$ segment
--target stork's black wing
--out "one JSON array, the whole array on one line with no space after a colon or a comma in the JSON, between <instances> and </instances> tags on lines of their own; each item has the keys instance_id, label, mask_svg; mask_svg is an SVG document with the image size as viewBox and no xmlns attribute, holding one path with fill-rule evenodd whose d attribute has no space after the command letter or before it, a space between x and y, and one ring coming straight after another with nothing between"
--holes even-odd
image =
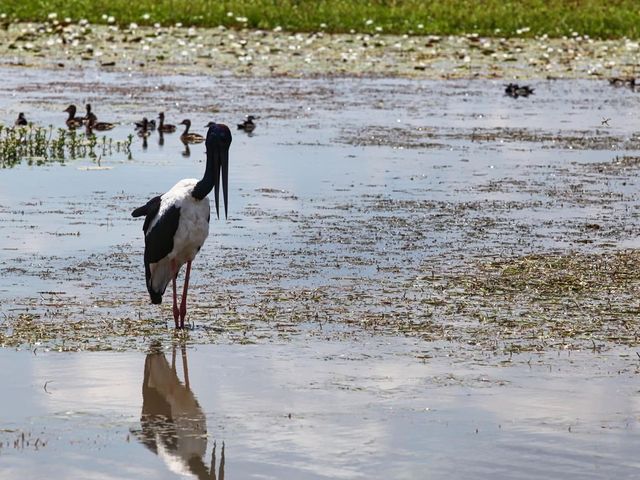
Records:
<instances>
[{"instance_id":1,"label":"stork's black wing","mask_svg":"<svg viewBox=\"0 0 640 480\"><path fill-rule=\"evenodd\" d=\"M163 212L162 216L158 218L151 231L145 231L145 261L152 263L158 262L171 253L174 245L174 236L177 230L180 216L180 207L172 206ZM145 224L149 223L154 217L146 216Z\"/></svg>"},{"instance_id":2,"label":"stork's black wing","mask_svg":"<svg viewBox=\"0 0 640 480\"><path fill-rule=\"evenodd\" d=\"M154 219L158 212L160 208L161 200L161 196L156 196L150 200L143 206L137 208L131 213L132 217L146 216L145 221L143 226L143 230L146 234L150 223Z\"/></svg>"},{"instance_id":3,"label":"stork's black wing","mask_svg":"<svg viewBox=\"0 0 640 480\"><path fill-rule=\"evenodd\" d=\"M132 217L146 216L143 228L145 235L145 249L144 256L145 274L147 286L153 304L161 303L163 291L156 291L152 288L150 264L158 262L170 254L173 249L174 241L174 236L179 224L180 210L178 207L172 206L164 211L162 215L157 219L161 204L161 196L157 196L152 199L145 205L136 209L132 213ZM153 228L150 228L151 222L155 220Z\"/></svg>"}]
</instances>

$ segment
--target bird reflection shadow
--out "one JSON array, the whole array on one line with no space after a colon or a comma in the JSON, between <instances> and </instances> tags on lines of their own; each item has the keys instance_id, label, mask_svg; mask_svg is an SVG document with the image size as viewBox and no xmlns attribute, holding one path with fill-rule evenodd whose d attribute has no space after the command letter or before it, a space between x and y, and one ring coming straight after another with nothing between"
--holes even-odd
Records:
<instances>
[{"instance_id":1,"label":"bird reflection shadow","mask_svg":"<svg viewBox=\"0 0 640 480\"><path fill-rule=\"evenodd\" d=\"M216 442L213 446L211 462L208 468L204 461L207 447L207 432L205 415L190 387L186 347L183 343L180 347L184 383L180 381L176 368L176 345L173 346L171 364L167 360L159 345L153 345L150 353L146 356L142 389L143 401L140 423L142 428L131 431L143 445L159 456L174 473L192 475L199 479L224 480L224 442L221 449L219 470L216 477Z\"/></svg>"},{"instance_id":2,"label":"bird reflection shadow","mask_svg":"<svg viewBox=\"0 0 640 480\"><path fill-rule=\"evenodd\" d=\"M190 148L188 143L184 141L181 140L184 146L184 150L181 153L183 157L190 157Z\"/></svg>"}]
</instances>

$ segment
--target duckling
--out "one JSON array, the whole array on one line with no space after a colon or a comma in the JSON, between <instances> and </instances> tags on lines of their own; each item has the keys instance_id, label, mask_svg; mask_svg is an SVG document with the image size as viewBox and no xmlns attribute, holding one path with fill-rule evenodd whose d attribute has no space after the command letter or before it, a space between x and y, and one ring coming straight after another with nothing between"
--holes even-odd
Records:
<instances>
[{"instance_id":1,"label":"duckling","mask_svg":"<svg viewBox=\"0 0 640 480\"><path fill-rule=\"evenodd\" d=\"M24 113L22 112L20 112L14 124L16 125L14 126L24 126L28 125L28 123Z\"/></svg>"},{"instance_id":2,"label":"duckling","mask_svg":"<svg viewBox=\"0 0 640 480\"><path fill-rule=\"evenodd\" d=\"M75 116L77 110L75 105L71 104L63 111L68 113L68 117L66 121L66 125L70 128L74 129L82 126L83 122L83 118Z\"/></svg>"},{"instance_id":3,"label":"duckling","mask_svg":"<svg viewBox=\"0 0 640 480\"><path fill-rule=\"evenodd\" d=\"M159 115L159 120L158 131L160 132L167 133L171 133L175 132L176 128L176 126L172 124L165 124L164 122L165 116L164 112L160 112Z\"/></svg>"},{"instance_id":4,"label":"duckling","mask_svg":"<svg viewBox=\"0 0 640 480\"><path fill-rule=\"evenodd\" d=\"M135 126L136 130L140 129L149 130L155 130L156 126L156 124L155 120L149 120L145 117L143 117L142 121L137 121L135 122Z\"/></svg>"},{"instance_id":5,"label":"duckling","mask_svg":"<svg viewBox=\"0 0 640 480\"><path fill-rule=\"evenodd\" d=\"M248 115L244 121L240 124L237 124L237 128L241 130L243 130L248 133L253 132L254 129L255 131L256 126L254 122L254 120L258 117L256 117L252 115Z\"/></svg>"},{"instance_id":6,"label":"duckling","mask_svg":"<svg viewBox=\"0 0 640 480\"><path fill-rule=\"evenodd\" d=\"M197 143L201 143L204 141L204 137L202 135L195 133L188 133L192 122L188 119L184 119L180 124L185 125L185 129L180 137L183 143L190 143L194 144Z\"/></svg>"}]
</instances>

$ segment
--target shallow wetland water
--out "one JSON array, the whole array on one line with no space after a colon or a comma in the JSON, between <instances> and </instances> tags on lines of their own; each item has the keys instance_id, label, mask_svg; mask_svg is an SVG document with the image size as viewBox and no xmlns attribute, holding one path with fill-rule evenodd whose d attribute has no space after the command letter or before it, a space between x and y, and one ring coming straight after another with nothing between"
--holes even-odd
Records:
<instances>
[{"instance_id":1,"label":"shallow wetland water","mask_svg":"<svg viewBox=\"0 0 640 480\"><path fill-rule=\"evenodd\" d=\"M36 124L62 126L66 105L92 103L100 120L121 122L108 136L121 142L133 131L132 122L163 109L172 124L189 116L199 132L210 119L233 125L248 113L260 116L254 136L234 132L231 156L229 220L213 220L209 240L194 263L188 331L174 336L169 307L149 305L144 285L142 223L130 217L130 211L183 178L203 174L204 146L194 145L187 156L177 134L133 140L131 160L124 155L21 165L0 170L0 271L0 331L3 401L0 417L0 477L35 477L53 469L68 478L172 478L178 473L203 478L283 478L573 478L634 478L639 474L638 313L638 176L640 148L637 93L598 80L536 81L534 96L515 99L505 96L502 81L476 80L238 78L233 76L127 74L86 69L78 72L44 70L3 68L0 95L3 122L9 125L21 110Z\"/></svg>"}]
</instances>

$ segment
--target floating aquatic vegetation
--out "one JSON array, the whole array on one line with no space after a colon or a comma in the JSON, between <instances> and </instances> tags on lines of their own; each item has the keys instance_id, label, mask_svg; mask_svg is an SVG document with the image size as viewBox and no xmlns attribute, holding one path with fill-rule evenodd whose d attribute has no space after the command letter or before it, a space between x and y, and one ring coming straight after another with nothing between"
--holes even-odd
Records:
<instances>
[{"instance_id":1,"label":"floating aquatic vegetation","mask_svg":"<svg viewBox=\"0 0 640 480\"><path fill-rule=\"evenodd\" d=\"M131 144L134 136L130 135L123 141L115 141L111 138L103 136L99 139L94 134L78 132L74 130L56 129L52 126L46 127L31 126L10 128L0 126L0 167L5 168L11 168L25 161L29 165L40 165L50 162L58 162L62 163L66 160L81 158L90 158L96 160L117 154L124 154L131 160Z\"/></svg>"}]
</instances>

